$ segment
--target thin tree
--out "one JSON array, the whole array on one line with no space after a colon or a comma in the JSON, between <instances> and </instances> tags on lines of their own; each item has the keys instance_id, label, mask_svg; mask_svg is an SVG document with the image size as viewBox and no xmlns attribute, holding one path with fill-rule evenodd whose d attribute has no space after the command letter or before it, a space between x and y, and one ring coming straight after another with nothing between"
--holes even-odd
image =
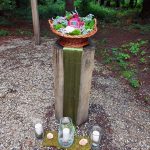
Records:
<instances>
[{"instance_id":1,"label":"thin tree","mask_svg":"<svg viewBox=\"0 0 150 150\"><path fill-rule=\"evenodd\" d=\"M149 9L150 4L150 0L143 0L143 7L140 15L143 19L150 18L150 7Z\"/></svg>"},{"instance_id":2,"label":"thin tree","mask_svg":"<svg viewBox=\"0 0 150 150\"><path fill-rule=\"evenodd\" d=\"M16 6L18 8L20 8L20 0L15 0Z\"/></svg>"},{"instance_id":3,"label":"thin tree","mask_svg":"<svg viewBox=\"0 0 150 150\"><path fill-rule=\"evenodd\" d=\"M31 0L32 14L33 28L34 32L35 44L38 45L40 44L40 29L39 20L39 16L37 6L37 0Z\"/></svg>"},{"instance_id":4,"label":"thin tree","mask_svg":"<svg viewBox=\"0 0 150 150\"><path fill-rule=\"evenodd\" d=\"M108 7L110 7L111 0L107 0L106 5Z\"/></svg>"},{"instance_id":5,"label":"thin tree","mask_svg":"<svg viewBox=\"0 0 150 150\"><path fill-rule=\"evenodd\" d=\"M105 0L101 0L100 5L104 5Z\"/></svg>"},{"instance_id":6,"label":"thin tree","mask_svg":"<svg viewBox=\"0 0 150 150\"><path fill-rule=\"evenodd\" d=\"M74 5L74 0L66 0L65 9L67 11L74 11L75 10Z\"/></svg>"},{"instance_id":7,"label":"thin tree","mask_svg":"<svg viewBox=\"0 0 150 150\"><path fill-rule=\"evenodd\" d=\"M116 7L120 7L120 0L116 0Z\"/></svg>"}]
</instances>

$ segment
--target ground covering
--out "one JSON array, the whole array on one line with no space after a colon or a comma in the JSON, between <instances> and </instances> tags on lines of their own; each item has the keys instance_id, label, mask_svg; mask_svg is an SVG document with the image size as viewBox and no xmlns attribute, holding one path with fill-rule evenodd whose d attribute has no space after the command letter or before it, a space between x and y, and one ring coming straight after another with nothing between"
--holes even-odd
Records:
<instances>
[{"instance_id":1,"label":"ground covering","mask_svg":"<svg viewBox=\"0 0 150 150\"><path fill-rule=\"evenodd\" d=\"M14 37L7 37L1 38L0 45L0 83L0 109L1 113L0 118L1 122L0 149L5 150L17 150L24 149L22 150L32 149L37 150L56 149L54 148L43 148L41 145L42 141L35 140L34 129L34 123L39 120L43 122L44 129L53 130L58 130L58 121L56 121L54 113L54 91L52 61L52 57L53 45L56 39L42 39L42 44L39 46L35 46L33 40L29 37L20 38ZM111 76L112 72L109 67L96 60L95 61L95 67L92 82L92 89L90 99L89 119L82 126L76 127L78 135L88 135L90 127L95 124L99 124L103 130L103 134L101 142L102 150L110 150L114 149L118 150L122 149L123 150L133 149L140 150L149 150L149 130L150 132L149 125L149 107L137 100L135 91L119 77Z\"/></svg>"}]
</instances>

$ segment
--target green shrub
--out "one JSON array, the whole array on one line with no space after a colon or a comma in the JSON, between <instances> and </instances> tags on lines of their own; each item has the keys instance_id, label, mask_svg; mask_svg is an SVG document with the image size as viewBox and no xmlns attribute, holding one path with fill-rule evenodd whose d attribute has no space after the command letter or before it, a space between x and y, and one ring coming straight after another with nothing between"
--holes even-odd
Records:
<instances>
[{"instance_id":1,"label":"green shrub","mask_svg":"<svg viewBox=\"0 0 150 150\"><path fill-rule=\"evenodd\" d=\"M18 19L24 20L23 19L32 21L32 17L31 8L19 8L13 11L13 16L14 16Z\"/></svg>"},{"instance_id":2,"label":"green shrub","mask_svg":"<svg viewBox=\"0 0 150 150\"><path fill-rule=\"evenodd\" d=\"M0 30L0 36L5 36L9 35L9 31L5 30L1 29L3 30Z\"/></svg>"},{"instance_id":3,"label":"green shrub","mask_svg":"<svg viewBox=\"0 0 150 150\"><path fill-rule=\"evenodd\" d=\"M90 3L89 7L90 13L94 14L95 16L102 20L104 20L108 22L112 22L118 20L116 19L117 11L112 8L108 8L98 5L99 4Z\"/></svg>"},{"instance_id":4,"label":"green shrub","mask_svg":"<svg viewBox=\"0 0 150 150\"><path fill-rule=\"evenodd\" d=\"M130 70L126 70L122 72L123 77L124 77L129 80L130 79L134 76L134 72Z\"/></svg>"},{"instance_id":5,"label":"green shrub","mask_svg":"<svg viewBox=\"0 0 150 150\"><path fill-rule=\"evenodd\" d=\"M65 9L65 3L63 1L59 1L56 3L52 3L51 1L46 3L48 4L46 5L39 5L38 8L40 17L44 18L48 18L55 17L59 15L60 16L64 15Z\"/></svg>"},{"instance_id":6,"label":"green shrub","mask_svg":"<svg viewBox=\"0 0 150 150\"><path fill-rule=\"evenodd\" d=\"M13 24L13 23L2 17L0 17L0 26L12 26Z\"/></svg>"},{"instance_id":7,"label":"green shrub","mask_svg":"<svg viewBox=\"0 0 150 150\"><path fill-rule=\"evenodd\" d=\"M138 80L136 79L130 79L129 81L132 87L137 88L141 87L140 86L140 84Z\"/></svg>"},{"instance_id":8,"label":"green shrub","mask_svg":"<svg viewBox=\"0 0 150 150\"><path fill-rule=\"evenodd\" d=\"M142 33L146 34L144 33L150 33L150 24L141 24L143 25L139 24L133 24L129 26L128 29L130 30L135 29L139 29L141 32Z\"/></svg>"}]
</instances>

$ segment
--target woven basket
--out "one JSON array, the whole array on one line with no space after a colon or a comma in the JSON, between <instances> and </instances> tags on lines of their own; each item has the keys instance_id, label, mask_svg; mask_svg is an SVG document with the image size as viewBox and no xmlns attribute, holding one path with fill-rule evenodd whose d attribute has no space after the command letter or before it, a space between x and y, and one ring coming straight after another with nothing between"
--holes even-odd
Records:
<instances>
[{"instance_id":1,"label":"woven basket","mask_svg":"<svg viewBox=\"0 0 150 150\"><path fill-rule=\"evenodd\" d=\"M59 35L59 38L58 43L62 46L66 47L70 47L79 48L85 46L89 44L88 38L94 35L97 31L97 20L95 19L94 18L95 22L94 29L92 31L85 35L73 35L63 34L54 29L53 25L53 21L52 20L48 20L50 25L50 28L54 34L55 33L58 37Z\"/></svg>"}]
</instances>

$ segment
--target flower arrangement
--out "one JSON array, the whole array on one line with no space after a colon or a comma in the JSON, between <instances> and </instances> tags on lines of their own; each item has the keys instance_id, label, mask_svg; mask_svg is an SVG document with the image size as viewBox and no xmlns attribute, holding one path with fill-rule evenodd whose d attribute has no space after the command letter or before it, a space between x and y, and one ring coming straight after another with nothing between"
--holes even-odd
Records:
<instances>
[{"instance_id":1,"label":"flower arrangement","mask_svg":"<svg viewBox=\"0 0 150 150\"><path fill-rule=\"evenodd\" d=\"M63 34L72 35L72 36L75 35L85 35L92 31L94 28L95 23L94 16L95 15L90 14L85 17L80 17L77 11L75 9L75 12L66 12L65 16L64 17L60 16L58 16L54 19L52 19L53 21L53 28L59 32Z\"/></svg>"}]
</instances>

